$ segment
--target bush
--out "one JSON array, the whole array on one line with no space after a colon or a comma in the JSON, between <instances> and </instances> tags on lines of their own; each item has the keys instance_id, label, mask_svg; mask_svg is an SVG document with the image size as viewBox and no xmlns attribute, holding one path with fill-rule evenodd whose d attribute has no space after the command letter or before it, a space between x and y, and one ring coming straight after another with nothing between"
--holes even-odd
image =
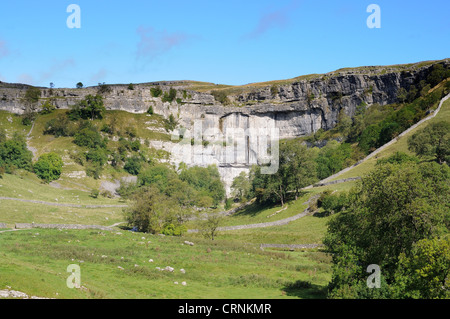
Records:
<instances>
[{"instance_id":1,"label":"bush","mask_svg":"<svg viewBox=\"0 0 450 319\"><path fill-rule=\"evenodd\" d=\"M54 137L67 136L72 136L74 130L67 116L62 114L58 114L56 118L52 119L45 123L44 128L44 134L50 134L56 136Z\"/></svg>"},{"instance_id":2,"label":"bush","mask_svg":"<svg viewBox=\"0 0 450 319\"><path fill-rule=\"evenodd\" d=\"M128 86L128 90L134 90L134 86L131 82Z\"/></svg>"},{"instance_id":3,"label":"bush","mask_svg":"<svg viewBox=\"0 0 450 319\"><path fill-rule=\"evenodd\" d=\"M417 155L422 156L426 155L435 157L437 162L441 164L445 162L450 162L450 124L444 121L434 123L430 124L410 137L408 139L408 149L415 152Z\"/></svg>"},{"instance_id":4,"label":"bush","mask_svg":"<svg viewBox=\"0 0 450 319\"><path fill-rule=\"evenodd\" d=\"M130 174L134 175L138 175L140 173L142 166L142 162L141 158L137 156L134 156L127 159L125 164L124 167L125 171L126 171Z\"/></svg>"},{"instance_id":5,"label":"bush","mask_svg":"<svg viewBox=\"0 0 450 319\"><path fill-rule=\"evenodd\" d=\"M36 103L38 102L40 97L41 97L41 91L39 88L33 87L29 87L26 92L25 95L25 100L29 103Z\"/></svg>"},{"instance_id":6,"label":"bush","mask_svg":"<svg viewBox=\"0 0 450 319\"><path fill-rule=\"evenodd\" d=\"M75 134L74 139L74 143L79 146L85 146L89 148L106 148L107 140L102 138L100 134L94 126L87 124L81 124L80 127L81 129Z\"/></svg>"},{"instance_id":7,"label":"bush","mask_svg":"<svg viewBox=\"0 0 450 319\"><path fill-rule=\"evenodd\" d=\"M4 140L6 141L0 143L0 167L3 167L7 173L11 172L16 168L23 169L31 171L32 167L32 159L33 155L31 151L28 150L25 139L21 136L17 134L14 134L13 138Z\"/></svg>"},{"instance_id":8,"label":"bush","mask_svg":"<svg viewBox=\"0 0 450 319\"><path fill-rule=\"evenodd\" d=\"M177 93L176 89L170 88L169 92L165 92L162 99L163 102L173 102L175 100Z\"/></svg>"},{"instance_id":9,"label":"bush","mask_svg":"<svg viewBox=\"0 0 450 319\"><path fill-rule=\"evenodd\" d=\"M168 118L164 120L164 124L166 131L173 131L176 127L178 125L178 121L176 121L175 116L174 118L173 114L170 114Z\"/></svg>"},{"instance_id":10,"label":"bush","mask_svg":"<svg viewBox=\"0 0 450 319\"><path fill-rule=\"evenodd\" d=\"M168 236L182 236L186 231L187 233L187 229L185 225L176 225L176 227L173 223L169 223L171 224L166 225L162 231L161 233Z\"/></svg>"},{"instance_id":11,"label":"bush","mask_svg":"<svg viewBox=\"0 0 450 319\"><path fill-rule=\"evenodd\" d=\"M99 194L100 193L98 189L92 189L92 191L90 193L90 197L95 198L95 199L98 198Z\"/></svg>"},{"instance_id":12,"label":"bush","mask_svg":"<svg viewBox=\"0 0 450 319\"><path fill-rule=\"evenodd\" d=\"M396 152L396 153L387 158L385 158L377 160L376 166L377 165L382 165L388 163L395 164L399 164L407 162L411 162L418 163L419 161L418 157L408 155L408 154L401 152Z\"/></svg>"},{"instance_id":13,"label":"bush","mask_svg":"<svg viewBox=\"0 0 450 319\"><path fill-rule=\"evenodd\" d=\"M103 166L107 161L107 157L106 153L104 149L92 149L88 151L85 156L87 161L89 161L100 166Z\"/></svg>"},{"instance_id":14,"label":"bush","mask_svg":"<svg viewBox=\"0 0 450 319\"><path fill-rule=\"evenodd\" d=\"M175 229L166 226L172 224L177 225L177 216L179 213L179 207L165 195L160 193L158 189L154 187L146 187L137 192L133 197L133 203L129 209L124 213L129 226L133 227L137 227L138 231L145 232L149 232L155 234L160 233L165 229L168 231Z\"/></svg>"},{"instance_id":15,"label":"bush","mask_svg":"<svg viewBox=\"0 0 450 319\"><path fill-rule=\"evenodd\" d=\"M77 90L78 89L83 88L83 86L84 86L82 82L78 82L76 85Z\"/></svg>"},{"instance_id":16,"label":"bush","mask_svg":"<svg viewBox=\"0 0 450 319\"><path fill-rule=\"evenodd\" d=\"M41 110L42 108L41 113L44 114L48 114L53 113L56 108L49 100L47 100L46 100L43 105L42 103Z\"/></svg>"},{"instance_id":17,"label":"bush","mask_svg":"<svg viewBox=\"0 0 450 319\"><path fill-rule=\"evenodd\" d=\"M149 108L147 111L148 114L153 115L154 113L153 107L151 104Z\"/></svg>"},{"instance_id":18,"label":"bush","mask_svg":"<svg viewBox=\"0 0 450 319\"><path fill-rule=\"evenodd\" d=\"M54 153L48 153L42 155L34 165L34 170L37 176L46 182L50 182L59 179L62 171L63 163L62 159L58 154Z\"/></svg>"},{"instance_id":19,"label":"bush","mask_svg":"<svg viewBox=\"0 0 450 319\"><path fill-rule=\"evenodd\" d=\"M32 125L32 123L36 118L36 113L35 113L31 111L27 110L22 116L22 125L28 126Z\"/></svg>"},{"instance_id":20,"label":"bush","mask_svg":"<svg viewBox=\"0 0 450 319\"><path fill-rule=\"evenodd\" d=\"M230 104L230 101L225 91L212 90L211 93L216 101L217 101L224 105Z\"/></svg>"},{"instance_id":21,"label":"bush","mask_svg":"<svg viewBox=\"0 0 450 319\"><path fill-rule=\"evenodd\" d=\"M157 97L161 96L163 92L162 92L161 88L157 87L155 88L151 88L150 90L152 98L153 97Z\"/></svg>"},{"instance_id":22,"label":"bush","mask_svg":"<svg viewBox=\"0 0 450 319\"><path fill-rule=\"evenodd\" d=\"M102 83L98 83L98 90L97 92L99 95L104 94L110 93L112 91L111 87L104 82Z\"/></svg>"}]
</instances>

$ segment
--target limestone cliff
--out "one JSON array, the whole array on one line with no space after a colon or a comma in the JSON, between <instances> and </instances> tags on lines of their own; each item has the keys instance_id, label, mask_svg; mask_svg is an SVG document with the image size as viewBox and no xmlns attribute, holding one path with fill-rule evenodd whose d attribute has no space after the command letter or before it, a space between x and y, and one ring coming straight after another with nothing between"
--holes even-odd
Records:
<instances>
[{"instance_id":1,"label":"limestone cliff","mask_svg":"<svg viewBox=\"0 0 450 319\"><path fill-rule=\"evenodd\" d=\"M108 85L109 91L103 93L105 106L109 110L120 110L137 113L145 113L151 105L154 112L167 117L171 114L178 120L178 126L191 130L195 122L201 121L202 130L225 132L230 128L249 129L263 129L278 128L280 138L290 138L308 135L320 129L328 130L336 126L341 110L350 116L354 116L357 106L364 104L368 107L376 103L383 105L395 103L400 89L410 90L411 86L416 86L427 77L436 63L442 63L446 68L450 68L450 59L431 61L412 64L377 67L366 67L342 69L327 74L302 76L294 79L236 86L217 85L210 83L187 81L170 81L135 84L132 90L126 85ZM208 155L203 158L204 164L217 163L228 186L235 175L248 168L252 161L252 154L257 151L252 148L250 141L244 139L246 153L233 163L224 163L221 151L215 151L216 145L210 145L206 147ZM49 98L57 108L65 109L75 104L89 94L98 94L98 86L78 89L55 89L41 88L41 99L34 107L39 110L39 105ZM0 83L0 110L21 114L26 110L24 99L27 85ZM161 97L153 97L150 88L158 87L167 93L171 87L177 91L176 99L172 102L163 102ZM152 145L172 151L173 143L153 141ZM174 162L186 161L186 148L180 155L173 152ZM182 147L189 148L190 144Z\"/></svg>"}]
</instances>

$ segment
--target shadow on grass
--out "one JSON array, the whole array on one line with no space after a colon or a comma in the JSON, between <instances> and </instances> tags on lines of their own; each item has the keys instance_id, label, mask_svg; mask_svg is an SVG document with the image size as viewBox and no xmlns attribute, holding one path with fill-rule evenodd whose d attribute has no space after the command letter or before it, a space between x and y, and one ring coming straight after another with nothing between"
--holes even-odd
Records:
<instances>
[{"instance_id":1,"label":"shadow on grass","mask_svg":"<svg viewBox=\"0 0 450 319\"><path fill-rule=\"evenodd\" d=\"M321 286L314 284L312 284L308 281L297 280L297 281L287 284L282 290L289 296L294 296L303 299L326 299L327 295L327 286Z\"/></svg>"},{"instance_id":2,"label":"shadow on grass","mask_svg":"<svg viewBox=\"0 0 450 319\"><path fill-rule=\"evenodd\" d=\"M253 217L259 214L264 210L270 209L278 205L275 204L261 203L256 202L235 213L233 216L248 216Z\"/></svg>"},{"instance_id":3,"label":"shadow on grass","mask_svg":"<svg viewBox=\"0 0 450 319\"><path fill-rule=\"evenodd\" d=\"M325 217L329 217L331 215L330 212L326 211L321 211L323 212L315 212L313 215L313 217L323 218Z\"/></svg>"}]
</instances>

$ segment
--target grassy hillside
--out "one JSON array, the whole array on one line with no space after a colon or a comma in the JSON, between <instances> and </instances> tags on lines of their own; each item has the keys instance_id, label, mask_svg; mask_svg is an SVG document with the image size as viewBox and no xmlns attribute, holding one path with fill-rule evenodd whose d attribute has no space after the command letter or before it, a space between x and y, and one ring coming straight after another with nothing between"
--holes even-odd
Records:
<instances>
[{"instance_id":1,"label":"grassy hillside","mask_svg":"<svg viewBox=\"0 0 450 319\"><path fill-rule=\"evenodd\" d=\"M35 296L55 298L221 298L227 299L264 298L324 298L324 288L329 280L329 271L328 258L321 252L273 252L260 250L257 246L230 243L226 241L210 241L195 239L195 246L183 245L183 239L139 234L126 231L116 232L39 230L1 233L0 249L2 256L0 260L0 288L9 287ZM66 280L70 274L65 271L70 264L79 264L81 272L81 289L67 289ZM156 270L156 266L162 268L167 266L174 267L174 272ZM184 275L179 269L185 269Z\"/></svg>"},{"instance_id":2,"label":"grassy hillside","mask_svg":"<svg viewBox=\"0 0 450 319\"><path fill-rule=\"evenodd\" d=\"M348 171L332 179L335 180L352 177L362 176L373 168L379 159L386 158L392 155L397 152L403 152L410 155L414 154L408 150L408 146L407 142L408 138L414 134L428 125L439 121L443 121L450 122L450 100L448 100L443 103L439 113L435 117L419 126L398 139L397 141L382 151L366 161L360 164Z\"/></svg>"}]
</instances>

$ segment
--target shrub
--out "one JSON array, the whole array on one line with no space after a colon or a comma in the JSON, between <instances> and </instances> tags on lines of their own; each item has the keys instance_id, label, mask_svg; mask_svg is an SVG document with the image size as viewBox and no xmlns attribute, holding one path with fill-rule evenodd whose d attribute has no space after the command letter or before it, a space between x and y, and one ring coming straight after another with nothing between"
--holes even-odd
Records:
<instances>
[{"instance_id":1,"label":"shrub","mask_svg":"<svg viewBox=\"0 0 450 319\"><path fill-rule=\"evenodd\" d=\"M399 164L407 162L411 162L418 163L419 161L418 157L408 155L408 154L401 152L396 152L396 153L387 158L378 159L376 165L380 165L388 163L395 164Z\"/></svg>"},{"instance_id":2,"label":"shrub","mask_svg":"<svg viewBox=\"0 0 450 319\"><path fill-rule=\"evenodd\" d=\"M30 103L36 103L38 102L40 97L41 97L41 91L39 88L33 87L29 87L26 92L25 95L25 100Z\"/></svg>"},{"instance_id":3,"label":"shrub","mask_svg":"<svg viewBox=\"0 0 450 319\"><path fill-rule=\"evenodd\" d=\"M151 88L150 90L152 98L153 97L157 97L161 96L163 92L162 92L161 88L157 87L155 88Z\"/></svg>"},{"instance_id":4,"label":"shrub","mask_svg":"<svg viewBox=\"0 0 450 319\"><path fill-rule=\"evenodd\" d=\"M30 170L32 169L32 159L33 155L31 151L28 150L25 139L21 136L17 134L13 134L15 135L10 139L5 140L4 142L0 143L0 167L4 167L5 171L8 173L12 172L16 168Z\"/></svg>"},{"instance_id":5,"label":"shrub","mask_svg":"<svg viewBox=\"0 0 450 319\"><path fill-rule=\"evenodd\" d=\"M47 99L41 107L42 108L41 113L44 114L48 114L53 113L53 111L57 108L48 100Z\"/></svg>"},{"instance_id":6,"label":"shrub","mask_svg":"<svg viewBox=\"0 0 450 319\"><path fill-rule=\"evenodd\" d=\"M107 140L102 138L102 137L95 127L91 125L82 124L79 131L75 134L74 139L74 143L79 146L85 146L89 148L106 148Z\"/></svg>"},{"instance_id":7,"label":"shrub","mask_svg":"<svg viewBox=\"0 0 450 319\"><path fill-rule=\"evenodd\" d=\"M99 194L100 193L98 189L92 189L90 193L90 197L94 198L98 198Z\"/></svg>"},{"instance_id":8,"label":"shrub","mask_svg":"<svg viewBox=\"0 0 450 319\"><path fill-rule=\"evenodd\" d=\"M127 159L125 164L124 167L125 171L126 171L130 174L134 175L138 175L140 172L142 167L142 163L141 158L137 156L134 156Z\"/></svg>"},{"instance_id":9,"label":"shrub","mask_svg":"<svg viewBox=\"0 0 450 319\"><path fill-rule=\"evenodd\" d=\"M153 107L154 106L150 105L148 110L147 111L148 114L153 115L154 113Z\"/></svg>"},{"instance_id":10,"label":"shrub","mask_svg":"<svg viewBox=\"0 0 450 319\"><path fill-rule=\"evenodd\" d=\"M170 114L168 118L164 120L164 124L166 131L173 131L176 127L178 125L178 121L176 121L175 116L174 118L173 114Z\"/></svg>"},{"instance_id":11,"label":"shrub","mask_svg":"<svg viewBox=\"0 0 450 319\"><path fill-rule=\"evenodd\" d=\"M98 83L98 89L97 93L101 95L102 94L106 94L111 92L112 91L111 87L104 82L102 83Z\"/></svg>"},{"instance_id":12,"label":"shrub","mask_svg":"<svg viewBox=\"0 0 450 319\"><path fill-rule=\"evenodd\" d=\"M175 100L177 92L176 89L170 88L169 92L164 92L164 94L162 100L164 102L173 102Z\"/></svg>"},{"instance_id":13,"label":"shrub","mask_svg":"<svg viewBox=\"0 0 450 319\"><path fill-rule=\"evenodd\" d=\"M34 170L37 176L46 182L50 182L59 179L62 171L63 163L62 159L58 154L54 153L47 153L40 156L38 160L34 165Z\"/></svg>"},{"instance_id":14,"label":"shrub","mask_svg":"<svg viewBox=\"0 0 450 319\"><path fill-rule=\"evenodd\" d=\"M65 136L69 136L73 135L74 130L67 116L63 114L59 114L56 118L52 119L45 123L44 128L44 134L50 134L55 136L56 137Z\"/></svg>"},{"instance_id":15,"label":"shrub","mask_svg":"<svg viewBox=\"0 0 450 319\"><path fill-rule=\"evenodd\" d=\"M33 123L32 122L36 119L36 113L33 112L29 110L27 110L22 116L22 125L29 126Z\"/></svg>"},{"instance_id":16,"label":"shrub","mask_svg":"<svg viewBox=\"0 0 450 319\"><path fill-rule=\"evenodd\" d=\"M224 105L230 104L230 101L226 93L227 92L216 90L212 90L211 93L216 101L217 101Z\"/></svg>"},{"instance_id":17,"label":"shrub","mask_svg":"<svg viewBox=\"0 0 450 319\"><path fill-rule=\"evenodd\" d=\"M130 83L127 88L129 89L127 90L134 90L134 85L131 83Z\"/></svg>"},{"instance_id":18,"label":"shrub","mask_svg":"<svg viewBox=\"0 0 450 319\"><path fill-rule=\"evenodd\" d=\"M434 123L430 124L410 137L408 139L408 149L415 152L417 155L422 156L426 155L435 157L437 162L441 164L445 162L450 162L450 124L444 121Z\"/></svg>"},{"instance_id":19,"label":"shrub","mask_svg":"<svg viewBox=\"0 0 450 319\"><path fill-rule=\"evenodd\" d=\"M86 160L96 164L100 166L103 166L107 161L107 157L106 153L104 149L90 149L86 155Z\"/></svg>"},{"instance_id":20,"label":"shrub","mask_svg":"<svg viewBox=\"0 0 450 319\"><path fill-rule=\"evenodd\" d=\"M187 229L185 225L174 225L173 223L169 223L171 224L166 225L162 231L161 233L168 236L182 236L186 231L187 233Z\"/></svg>"}]
</instances>

